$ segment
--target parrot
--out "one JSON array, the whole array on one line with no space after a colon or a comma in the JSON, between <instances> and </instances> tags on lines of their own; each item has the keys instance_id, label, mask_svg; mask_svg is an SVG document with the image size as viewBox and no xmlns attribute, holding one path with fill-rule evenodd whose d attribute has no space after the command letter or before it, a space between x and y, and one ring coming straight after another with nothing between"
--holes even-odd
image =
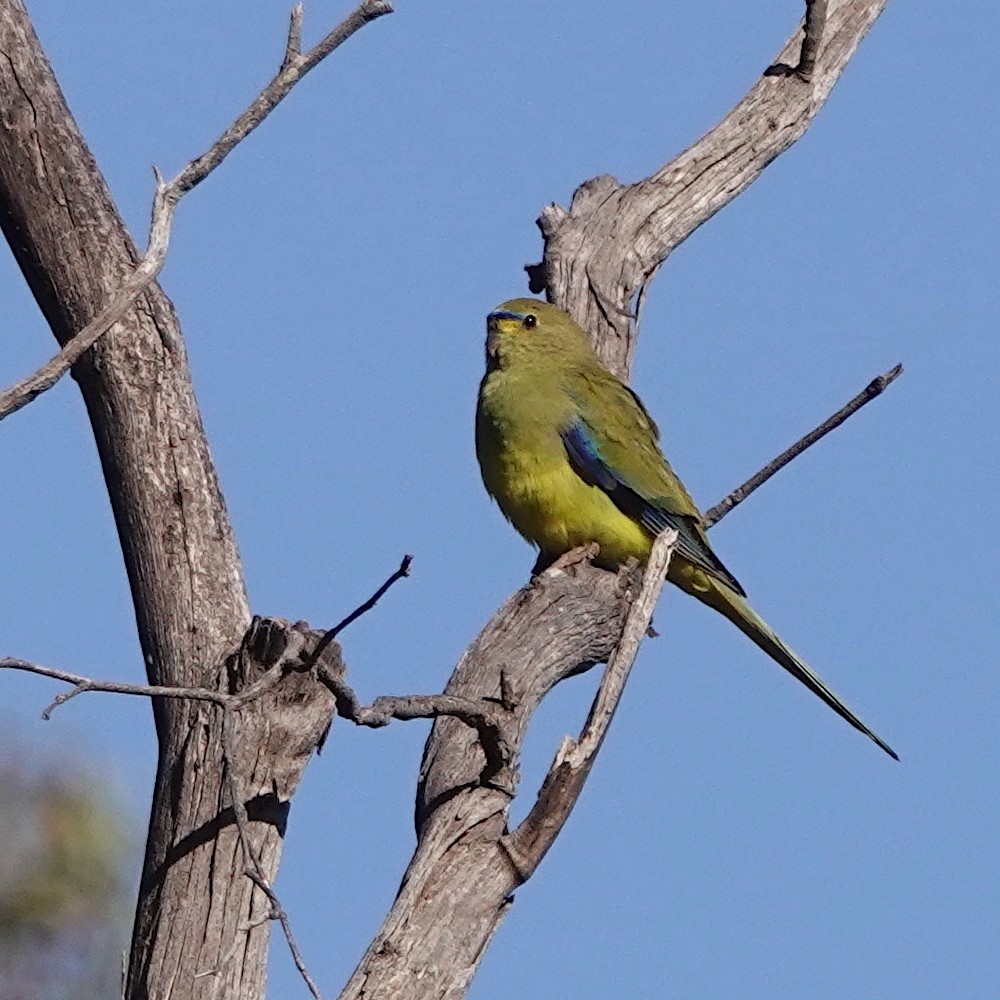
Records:
<instances>
[{"instance_id":1,"label":"parrot","mask_svg":"<svg viewBox=\"0 0 1000 1000\"><path fill-rule=\"evenodd\" d=\"M678 535L666 579L723 615L760 648L838 714L897 761L897 753L844 704L830 688L751 608L743 588L710 548L702 514L661 451L659 429L636 393L603 366L583 329L564 311L540 299L515 298L500 305L487 316L486 370L479 387L475 427L476 454L485 488L517 531L539 549L539 567L575 549L597 542L596 565L613 570L630 559L646 562L657 534L671 527Z\"/></svg>"}]
</instances>

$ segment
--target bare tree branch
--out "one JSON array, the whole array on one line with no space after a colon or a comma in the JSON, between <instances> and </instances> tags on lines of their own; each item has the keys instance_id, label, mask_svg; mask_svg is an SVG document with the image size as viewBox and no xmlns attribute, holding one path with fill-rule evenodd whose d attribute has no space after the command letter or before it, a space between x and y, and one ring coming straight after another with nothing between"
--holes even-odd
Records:
<instances>
[{"instance_id":1,"label":"bare tree branch","mask_svg":"<svg viewBox=\"0 0 1000 1000\"><path fill-rule=\"evenodd\" d=\"M363 0L354 11L309 52L300 54L303 8L301 3L293 8L285 57L278 73L251 104L207 151L192 161L167 183L155 167L156 184L147 249L132 273L112 295L106 308L70 339L54 357L35 372L0 394L0 421L23 407L51 387L116 323L122 319L163 268L168 251L174 211L181 198L204 179L275 109L302 77L364 25L394 10L388 0Z\"/></svg>"},{"instance_id":2,"label":"bare tree branch","mask_svg":"<svg viewBox=\"0 0 1000 1000\"><path fill-rule=\"evenodd\" d=\"M512 757L498 713L498 706L492 704L486 699L473 699L445 694L398 696L380 696L368 707L361 705L356 695L340 676L329 670L320 668L317 672L319 680L329 689L336 699L337 715L360 726L379 729L394 720L432 719L450 717L458 719L477 733L485 758L481 780L494 780Z\"/></svg>"},{"instance_id":3,"label":"bare tree branch","mask_svg":"<svg viewBox=\"0 0 1000 1000\"><path fill-rule=\"evenodd\" d=\"M370 705L364 705L344 678L339 650L335 650L336 666L332 667L322 661L331 644L330 632L310 635L302 624L294 626L283 620L257 617L249 630L246 642L260 645L254 635L267 631L269 644L281 643L281 653L275 662L252 684L232 693L204 688L140 684L96 679L16 658L0 658L0 668L27 672L71 684L73 689L58 696L42 711L42 719L49 720L54 710L82 693L96 692L153 698L180 699L210 703L222 709L224 716L239 711L272 691L289 675L315 673L317 680L336 698L336 711L341 718L365 728L383 728L393 719L404 721L450 717L458 719L477 733L486 751L488 772L491 776L505 766L510 756L499 715L500 706L485 699L473 699L443 694L380 696Z\"/></svg>"},{"instance_id":4,"label":"bare tree branch","mask_svg":"<svg viewBox=\"0 0 1000 1000\"><path fill-rule=\"evenodd\" d=\"M530 878L564 826L581 793L619 704L643 637L648 633L654 609L666 579L666 573L677 537L676 532L668 529L657 538L645 569L640 593L630 608L621 639L606 667L590 712L579 737L575 740L568 736L564 738L530 812L512 833L502 838L501 843L522 882Z\"/></svg>"},{"instance_id":5,"label":"bare tree branch","mask_svg":"<svg viewBox=\"0 0 1000 1000\"><path fill-rule=\"evenodd\" d=\"M291 65L301 52L302 28L304 13L304 4L300 2L294 5L290 12L289 19L289 28L285 53L281 68L282 70Z\"/></svg>"},{"instance_id":6,"label":"bare tree branch","mask_svg":"<svg viewBox=\"0 0 1000 1000\"><path fill-rule=\"evenodd\" d=\"M889 0L829 0L825 25L819 25L824 40L808 84L796 75L764 74L722 121L687 150L643 180L626 185L605 174L579 185L567 210L555 204L546 207L537 221L545 242L543 262L528 268L532 291L545 292L549 300L569 311L592 336L601 359L615 373L627 378L634 352L644 289L668 256L690 234L750 185L771 161L799 140L827 99L846 64ZM797 66L802 46L800 27L783 47L774 63ZM819 5L808 5L814 22L809 38L818 37L815 24Z\"/></svg>"},{"instance_id":7,"label":"bare tree branch","mask_svg":"<svg viewBox=\"0 0 1000 1000\"><path fill-rule=\"evenodd\" d=\"M880 394L903 373L903 365L897 364L893 368L872 380L865 389L834 414L799 440L705 513L704 520L707 526L712 526L797 456L839 426L850 416Z\"/></svg>"},{"instance_id":8,"label":"bare tree branch","mask_svg":"<svg viewBox=\"0 0 1000 1000\"><path fill-rule=\"evenodd\" d=\"M303 957L292 932L289 917L273 889L264 877L253 870L249 870L246 874L267 896L270 904L269 917L273 920L277 920L281 926L294 963L297 969L315 1000L322 1000L322 996L316 983L306 967Z\"/></svg>"},{"instance_id":9,"label":"bare tree branch","mask_svg":"<svg viewBox=\"0 0 1000 1000\"><path fill-rule=\"evenodd\" d=\"M298 4L292 11L284 58L278 72L241 115L237 118L205 153L188 164L171 182L179 193L178 197L197 185L229 155L274 109L304 76L360 29L380 17L393 12L392 4L386 0L362 0L349 15L308 52L301 53L302 4Z\"/></svg>"},{"instance_id":10,"label":"bare tree branch","mask_svg":"<svg viewBox=\"0 0 1000 1000\"><path fill-rule=\"evenodd\" d=\"M73 684L72 690L58 696L42 713L42 718L48 721L55 709L77 695L91 691L150 697L173 697L209 701L222 706L227 704L232 696L208 689L136 684L111 681L102 681L61 670L47 667L16 658L0 658L0 668L27 672Z\"/></svg>"},{"instance_id":11,"label":"bare tree branch","mask_svg":"<svg viewBox=\"0 0 1000 1000\"><path fill-rule=\"evenodd\" d=\"M418 845L394 905L340 997L372 1000L376 998L461 996L467 988L488 943L510 905L510 895L522 880L502 844L512 795L508 787L481 780L486 756L473 731L452 718L437 720L425 750L417 806ZM463 656L445 691L447 695L492 701L504 706L502 722L513 757L518 753L536 707L556 683L610 657L623 630L626 614L639 587L635 572L608 573L583 562L563 568L549 568L511 597L500 609Z\"/></svg>"},{"instance_id":12,"label":"bare tree branch","mask_svg":"<svg viewBox=\"0 0 1000 1000\"><path fill-rule=\"evenodd\" d=\"M803 134L887 0L831 0L812 79L764 75L725 119L692 147L644 180L627 186L609 177L598 177L578 187L568 210L549 205L538 221L545 243L543 262L528 269L532 290L568 310L592 336L598 353L609 368L627 378L634 350L644 289L675 247L747 186L780 154ZM490 940L511 905L511 893L533 869L552 836L540 819L560 815L554 806L570 799L544 800L561 779L552 778L531 824L507 836L508 794L481 783L483 750L470 729L451 719L437 719L425 751L417 804L418 843L395 903L341 995L341 1000L388 1000L403 995L422 998L463 996ZM582 565L546 570L502 606L458 663L445 692L465 697L495 699L506 707L504 726L515 755L537 704L555 683L611 656L622 634L635 582ZM779 61L796 64L802 47L798 31L779 54ZM557 775L583 774L571 769L569 743L555 770Z\"/></svg>"},{"instance_id":13,"label":"bare tree branch","mask_svg":"<svg viewBox=\"0 0 1000 1000\"><path fill-rule=\"evenodd\" d=\"M175 200L169 197L168 188L156 170L156 191L154 196L153 213L147 250L133 272L114 294L110 303L89 323L67 342L53 358L36 371L0 394L0 420L17 411L56 384L69 369L113 326L127 314L142 293L161 271L167 254Z\"/></svg>"}]
</instances>

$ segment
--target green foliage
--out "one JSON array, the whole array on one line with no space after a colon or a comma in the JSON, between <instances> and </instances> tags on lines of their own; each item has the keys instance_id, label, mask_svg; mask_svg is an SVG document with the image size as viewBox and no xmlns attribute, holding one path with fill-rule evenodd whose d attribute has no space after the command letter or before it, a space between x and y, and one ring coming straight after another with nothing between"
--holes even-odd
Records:
<instances>
[{"instance_id":1,"label":"green foliage","mask_svg":"<svg viewBox=\"0 0 1000 1000\"><path fill-rule=\"evenodd\" d=\"M123 946L128 909L124 873L129 848L126 830L108 788L83 775L77 767L38 772L7 748L7 763L0 771L0 908L0 995L9 1000L79 1000L117 995L118 953Z\"/></svg>"}]
</instances>

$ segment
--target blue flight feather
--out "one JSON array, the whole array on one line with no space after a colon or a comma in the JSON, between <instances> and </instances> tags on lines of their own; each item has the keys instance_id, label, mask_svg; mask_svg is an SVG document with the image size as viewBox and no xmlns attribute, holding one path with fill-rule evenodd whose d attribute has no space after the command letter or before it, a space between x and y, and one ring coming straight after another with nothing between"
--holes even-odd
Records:
<instances>
[{"instance_id":1,"label":"blue flight feather","mask_svg":"<svg viewBox=\"0 0 1000 1000\"><path fill-rule=\"evenodd\" d=\"M592 430L585 420L578 418L564 429L561 436L572 466L585 482L604 491L620 511L637 522L654 537L667 528L672 528L678 532L677 552L690 562L721 580L743 597L745 592L738 582L715 555L699 535L692 515L673 512L656 503L655 498L647 498L638 493L619 471L610 466L604 459Z\"/></svg>"}]
</instances>

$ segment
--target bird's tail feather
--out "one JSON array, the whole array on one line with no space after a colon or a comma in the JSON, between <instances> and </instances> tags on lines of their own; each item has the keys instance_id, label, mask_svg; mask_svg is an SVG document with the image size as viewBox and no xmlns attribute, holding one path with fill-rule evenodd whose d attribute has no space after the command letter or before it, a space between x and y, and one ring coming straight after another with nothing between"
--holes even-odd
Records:
<instances>
[{"instance_id":1,"label":"bird's tail feather","mask_svg":"<svg viewBox=\"0 0 1000 1000\"><path fill-rule=\"evenodd\" d=\"M849 723L872 740L891 757L898 760L898 756L892 748L854 714L827 685L791 648L786 645L764 620L756 614L745 599L721 582L711 579L710 591L696 595L703 601L721 613L766 653Z\"/></svg>"}]
</instances>

